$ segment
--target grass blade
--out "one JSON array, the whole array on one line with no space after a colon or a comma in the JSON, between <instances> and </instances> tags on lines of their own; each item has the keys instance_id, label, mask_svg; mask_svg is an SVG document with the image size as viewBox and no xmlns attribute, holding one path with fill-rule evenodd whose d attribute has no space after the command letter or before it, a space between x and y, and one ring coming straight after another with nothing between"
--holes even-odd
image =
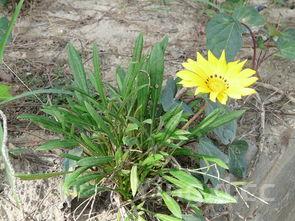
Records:
<instances>
[{"instance_id":1,"label":"grass blade","mask_svg":"<svg viewBox=\"0 0 295 221\"><path fill-rule=\"evenodd\" d=\"M165 192L163 192L161 193L162 199L163 199L165 204L172 214L176 217L181 219L182 217L182 215L180 207L176 201L170 196Z\"/></svg>"},{"instance_id":2,"label":"grass blade","mask_svg":"<svg viewBox=\"0 0 295 221\"><path fill-rule=\"evenodd\" d=\"M32 180L47 179L53 177L64 175L69 173L71 172L54 172L50 173L40 173L30 174L16 173L15 176L22 180Z\"/></svg>"},{"instance_id":3,"label":"grass blade","mask_svg":"<svg viewBox=\"0 0 295 221\"><path fill-rule=\"evenodd\" d=\"M36 150L41 151L46 151L55 149L60 148L71 148L77 146L78 144L75 140L71 139L62 140L58 139L54 140L52 140L48 141L37 148Z\"/></svg>"},{"instance_id":4,"label":"grass blade","mask_svg":"<svg viewBox=\"0 0 295 221\"><path fill-rule=\"evenodd\" d=\"M104 105L106 108L107 103L107 99L102 79L100 64L100 59L97 47L94 43L93 50L93 63L94 71L93 75L91 75L90 79L97 92L99 93L100 97L101 98Z\"/></svg>"},{"instance_id":5,"label":"grass blade","mask_svg":"<svg viewBox=\"0 0 295 221\"><path fill-rule=\"evenodd\" d=\"M98 157L86 157L82 159L77 162L77 165L84 167L101 166L99 165L107 164L111 162L113 162L114 158L109 156L100 156Z\"/></svg>"},{"instance_id":6,"label":"grass blade","mask_svg":"<svg viewBox=\"0 0 295 221\"><path fill-rule=\"evenodd\" d=\"M130 183L133 197L135 196L139 185L138 174L137 170L137 166L135 165L134 165L131 170L130 177Z\"/></svg>"},{"instance_id":7,"label":"grass blade","mask_svg":"<svg viewBox=\"0 0 295 221\"><path fill-rule=\"evenodd\" d=\"M41 89L39 90L38 90L26 92L22 94L14 96L5 100L1 102L0 101L0 105L6 104L13 101L23 98L37 95L38 94L56 94L71 95L71 96L75 94L73 92L62 89Z\"/></svg>"},{"instance_id":8,"label":"grass blade","mask_svg":"<svg viewBox=\"0 0 295 221\"><path fill-rule=\"evenodd\" d=\"M68 48L67 46L68 51L68 55L69 65L74 78L74 80L75 86L82 90L88 94L89 91L88 90L86 79L86 75L82 62L81 58L79 54L76 50L72 44L68 44Z\"/></svg>"},{"instance_id":9,"label":"grass blade","mask_svg":"<svg viewBox=\"0 0 295 221\"><path fill-rule=\"evenodd\" d=\"M24 0L20 0L15 10L11 20L9 24L8 28L5 33L0 42L0 65L3 61L3 58L5 49L5 45L6 45L10 36L12 32L13 27L14 27L18 17L23 4Z\"/></svg>"}]
</instances>

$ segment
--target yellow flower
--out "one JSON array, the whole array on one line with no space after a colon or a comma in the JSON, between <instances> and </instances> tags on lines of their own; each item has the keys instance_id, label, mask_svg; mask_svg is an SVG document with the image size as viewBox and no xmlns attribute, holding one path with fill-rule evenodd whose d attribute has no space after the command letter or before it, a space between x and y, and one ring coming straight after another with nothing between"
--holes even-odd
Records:
<instances>
[{"instance_id":1,"label":"yellow flower","mask_svg":"<svg viewBox=\"0 0 295 221\"><path fill-rule=\"evenodd\" d=\"M216 103L216 98L221 104L226 104L228 97L236 99L241 99L242 95L243 96L251 95L257 92L253 89L248 87L255 83L259 79L256 77L251 77L257 72L249 68L243 69L243 67L247 60L241 61L239 60L231 62L226 61L225 51L223 51L219 59L213 55L211 51L208 51L208 61L199 53L197 53L197 60L188 59L187 62L183 63L184 70L179 71L176 75L181 79L180 83L185 87L196 87L196 95L200 93L209 93L210 100Z\"/></svg>"}]
</instances>

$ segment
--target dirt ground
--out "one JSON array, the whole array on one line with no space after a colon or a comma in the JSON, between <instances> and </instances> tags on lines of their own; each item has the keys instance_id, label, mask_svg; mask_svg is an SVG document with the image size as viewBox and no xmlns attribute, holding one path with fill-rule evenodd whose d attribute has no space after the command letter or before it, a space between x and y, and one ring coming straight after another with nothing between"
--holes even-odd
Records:
<instances>
[{"instance_id":1,"label":"dirt ground","mask_svg":"<svg viewBox=\"0 0 295 221\"><path fill-rule=\"evenodd\" d=\"M186 58L195 56L196 50L201 51L205 49L204 25L208 18L203 14L205 7L188 0L171 0L167 1L153 0L49 0L45 1L31 1L19 19L13 37L13 41L8 48L5 64L0 67L0 79L12 85L15 93L31 89L63 86L69 82L70 76L66 60L66 43L73 42L82 54L86 65L90 67L91 47L94 42L100 47L104 79L112 83L117 65L126 65L130 58L133 42L138 33L144 33L146 49L167 34L170 40L166 56L166 76L173 76ZM257 201L249 200L249 210L243 201L225 211L213 210L208 220L224 220L291 221L295 215L293 201L295 197L295 178L293 173L295 166L292 160L294 155L295 115L294 102L279 93L275 88L257 86L261 100L265 102L263 106L253 97L245 100L244 104L250 109L240 122L240 136L249 139L251 146L248 156L250 164L248 180L252 181L249 190L263 198L271 198L270 205L266 206ZM70 199L62 195L60 178L43 181L17 181L19 203L11 195L11 190L5 182L0 182L0 221L42 220L86 220L88 216L87 212L75 211L70 207ZM47 139L50 135L16 119L17 114L28 112L37 112L41 104L36 98L11 104L5 111L9 120L10 148L17 147L33 148ZM275 57L264 63L260 71L263 81L280 89L287 94L295 93L295 63ZM29 151L13 159L13 164L17 171L39 172L59 170L60 160L53 154L39 154ZM285 6L274 11L271 7L264 11L271 17L281 17L281 22L294 27L295 12ZM102 203L108 199L98 201L94 220L105 221L115 219L111 208ZM41 102L49 102L53 97L40 97ZM247 57L249 49L244 49L240 56ZM275 185L270 188L265 188L268 184ZM266 124L261 129L262 121ZM236 103L237 108L242 104Z\"/></svg>"}]
</instances>

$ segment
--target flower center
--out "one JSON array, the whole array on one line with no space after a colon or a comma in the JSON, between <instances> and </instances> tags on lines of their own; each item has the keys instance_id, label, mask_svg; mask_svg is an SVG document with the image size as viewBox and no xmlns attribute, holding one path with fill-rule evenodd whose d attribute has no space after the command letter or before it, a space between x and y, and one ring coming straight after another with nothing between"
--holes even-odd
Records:
<instances>
[{"instance_id":1,"label":"flower center","mask_svg":"<svg viewBox=\"0 0 295 221\"><path fill-rule=\"evenodd\" d=\"M220 92L224 91L224 90L229 88L229 86L228 82L223 76L215 74L216 75L211 75L206 79L206 83L207 85L212 91L220 93Z\"/></svg>"}]
</instances>

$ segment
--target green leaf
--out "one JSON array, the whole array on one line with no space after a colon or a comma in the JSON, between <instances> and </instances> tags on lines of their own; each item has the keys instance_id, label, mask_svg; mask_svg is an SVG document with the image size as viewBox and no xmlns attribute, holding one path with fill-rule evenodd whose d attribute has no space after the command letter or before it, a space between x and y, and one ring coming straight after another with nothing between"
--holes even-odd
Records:
<instances>
[{"instance_id":1,"label":"green leaf","mask_svg":"<svg viewBox=\"0 0 295 221\"><path fill-rule=\"evenodd\" d=\"M90 173L82 176L80 176L71 182L70 186L79 186L89 182L93 180L96 180L97 181L102 179L103 177L104 176L99 173Z\"/></svg>"},{"instance_id":2,"label":"green leaf","mask_svg":"<svg viewBox=\"0 0 295 221\"><path fill-rule=\"evenodd\" d=\"M213 111L195 127L191 132L192 136L201 137L214 129L226 124L232 121L237 119L244 114L245 110L242 110L227 112L224 113L224 110L219 108L218 108Z\"/></svg>"},{"instance_id":3,"label":"green leaf","mask_svg":"<svg viewBox=\"0 0 295 221\"><path fill-rule=\"evenodd\" d=\"M163 214L160 214L158 213L154 216L157 218L161 221L181 221L183 220L172 216L171 216Z\"/></svg>"},{"instance_id":4,"label":"green leaf","mask_svg":"<svg viewBox=\"0 0 295 221\"><path fill-rule=\"evenodd\" d=\"M203 191L201 189L200 192L202 193L204 200L203 198L203 203L214 204L222 204L235 203L237 202L236 199L229 194L225 192L214 189L209 189L209 188Z\"/></svg>"},{"instance_id":5,"label":"green leaf","mask_svg":"<svg viewBox=\"0 0 295 221\"><path fill-rule=\"evenodd\" d=\"M56 139L57 140L52 140L48 141L37 148L36 150L42 151L46 151L51 150L58 148L68 148L73 147L77 145L78 145L77 141L76 141L72 139L68 139L64 140Z\"/></svg>"},{"instance_id":6,"label":"green leaf","mask_svg":"<svg viewBox=\"0 0 295 221\"><path fill-rule=\"evenodd\" d=\"M228 165L222 160L216 157L205 155L200 155L201 158L207 162L215 163L216 165L221 167L225 169L229 169Z\"/></svg>"},{"instance_id":7,"label":"green leaf","mask_svg":"<svg viewBox=\"0 0 295 221\"><path fill-rule=\"evenodd\" d=\"M72 171L76 168L77 164L77 160L78 162L81 158L82 153L83 155L83 149L79 147L74 147L76 148L71 149L66 153L61 153L60 155L63 159L64 157L63 165L64 171Z\"/></svg>"},{"instance_id":8,"label":"green leaf","mask_svg":"<svg viewBox=\"0 0 295 221\"><path fill-rule=\"evenodd\" d=\"M265 20L253 6L242 6L240 7L235 9L233 13L233 17L234 17L241 22L251 27L259 27L264 25L265 24Z\"/></svg>"},{"instance_id":9,"label":"green leaf","mask_svg":"<svg viewBox=\"0 0 295 221\"><path fill-rule=\"evenodd\" d=\"M3 16L5 17L1 17L0 20L0 43L2 38L4 36L8 28L9 24L9 19L8 21L7 17Z\"/></svg>"},{"instance_id":10,"label":"green leaf","mask_svg":"<svg viewBox=\"0 0 295 221\"><path fill-rule=\"evenodd\" d=\"M124 69L120 66L118 66L116 70L116 79L118 88L121 93L122 93L125 79L126 73Z\"/></svg>"},{"instance_id":11,"label":"green leaf","mask_svg":"<svg viewBox=\"0 0 295 221\"><path fill-rule=\"evenodd\" d=\"M240 178L244 178L246 174L248 165L247 161L245 157L248 149L248 143L244 140L239 140L235 141L231 144L230 145L228 149L229 153L229 160L230 172L236 176Z\"/></svg>"},{"instance_id":12,"label":"green leaf","mask_svg":"<svg viewBox=\"0 0 295 221\"><path fill-rule=\"evenodd\" d=\"M193 113L191 108L186 104L180 101L175 99L175 97L177 90L176 84L176 80L171 77L167 79L167 81L165 86L162 92L161 99L161 103L163 108L165 112L167 112L177 107L177 106L181 106L184 112L190 115L194 114Z\"/></svg>"},{"instance_id":13,"label":"green leaf","mask_svg":"<svg viewBox=\"0 0 295 221\"><path fill-rule=\"evenodd\" d=\"M11 90L10 86L4 84L0 84L0 100L5 100L11 97L12 97Z\"/></svg>"},{"instance_id":14,"label":"green leaf","mask_svg":"<svg viewBox=\"0 0 295 221\"><path fill-rule=\"evenodd\" d=\"M130 94L130 93L134 87L134 81L140 69L140 63L142 54L143 46L143 35L141 34L139 34L135 41L135 45L133 50L133 54L131 63L129 65L127 73L125 76L124 80L124 84L122 88L123 90L123 96L125 100Z\"/></svg>"},{"instance_id":15,"label":"green leaf","mask_svg":"<svg viewBox=\"0 0 295 221\"><path fill-rule=\"evenodd\" d=\"M56 133L63 133L64 131L60 124L61 123L56 122L55 120L45 116L40 116L32 114L24 114L20 115L16 118L21 119L30 120L41 127Z\"/></svg>"},{"instance_id":16,"label":"green leaf","mask_svg":"<svg viewBox=\"0 0 295 221\"><path fill-rule=\"evenodd\" d=\"M184 215L183 218L184 221L205 221L204 217L203 216L198 214L199 215L194 214L190 214L188 215Z\"/></svg>"},{"instance_id":17,"label":"green leaf","mask_svg":"<svg viewBox=\"0 0 295 221\"><path fill-rule=\"evenodd\" d=\"M8 3L8 0L0 0L0 4L4 6Z\"/></svg>"},{"instance_id":18,"label":"green leaf","mask_svg":"<svg viewBox=\"0 0 295 221\"><path fill-rule=\"evenodd\" d=\"M193 128L191 132L192 136L200 137L206 134L211 131L211 126L215 121L219 119L222 110L218 109L215 109L214 111L207 116L194 128Z\"/></svg>"},{"instance_id":19,"label":"green leaf","mask_svg":"<svg viewBox=\"0 0 295 221\"><path fill-rule=\"evenodd\" d=\"M140 108L140 119L145 119L146 112L150 95L150 90L149 86L150 82L150 77L148 71L149 67L147 61L145 60L137 77L137 87L139 88L141 87L137 94L137 101L138 105Z\"/></svg>"},{"instance_id":20,"label":"green leaf","mask_svg":"<svg viewBox=\"0 0 295 221\"><path fill-rule=\"evenodd\" d=\"M139 128L137 124L135 123L129 123L126 128L125 131L126 132L135 131L133 130L138 130Z\"/></svg>"},{"instance_id":21,"label":"green leaf","mask_svg":"<svg viewBox=\"0 0 295 221\"><path fill-rule=\"evenodd\" d=\"M77 164L79 166L86 167L99 166L105 164L107 164L113 162L114 158L110 156L99 156L95 157L86 157L78 161Z\"/></svg>"},{"instance_id":22,"label":"green leaf","mask_svg":"<svg viewBox=\"0 0 295 221\"><path fill-rule=\"evenodd\" d=\"M231 13L235 10L234 9L244 5L245 0L225 0L225 1L221 3L221 8L230 14L233 14Z\"/></svg>"},{"instance_id":23,"label":"green leaf","mask_svg":"<svg viewBox=\"0 0 295 221\"><path fill-rule=\"evenodd\" d=\"M203 186L201 182L196 178L190 174L183 171L177 170L170 170L169 172L170 174L184 183L188 186L193 187L195 187L199 189L203 189Z\"/></svg>"},{"instance_id":24,"label":"green leaf","mask_svg":"<svg viewBox=\"0 0 295 221\"><path fill-rule=\"evenodd\" d=\"M22 7L24 0L20 0L15 9L14 14L13 12L12 18L4 35L1 39L0 42L0 65L3 61L3 58L5 47L11 35L13 27L14 27L18 16Z\"/></svg>"},{"instance_id":25,"label":"green leaf","mask_svg":"<svg viewBox=\"0 0 295 221\"><path fill-rule=\"evenodd\" d=\"M101 71L100 64L100 58L98 52L97 46L94 43L93 50L93 62L94 72L90 77L91 82L96 90L100 96L105 107L106 107L107 103L107 98L105 93L105 89L103 84Z\"/></svg>"},{"instance_id":26,"label":"green leaf","mask_svg":"<svg viewBox=\"0 0 295 221\"><path fill-rule=\"evenodd\" d=\"M182 181L170 176L163 176L164 180L165 179L176 186L183 189L189 188L191 186L187 186L187 184L183 182Z\"/></svg>"},{"instance_id":27,"label":"green leaf","mask_svg":"<svg viewBox=\"0 0 295 221\"><path fill-rule=\"evenodd\" d=\"M69 190L72 185L71 184L84 172L89 168L87 167L81 167L77 169L71 173L66 175L65 178L63 185L63 187L65 191L65 193L68 193Z\"/></svg>"},{"instance_id":28,"label":"green leaf","mask_svg":"<svg viewBox=\"0 0 295 221\"><path fill-rule=\"evenodd\" d=\"M12 97L5 100L1 102L0 101L0 105L6 104L13 101L26 97L34 96L38 94L61 94L65 96L66 95L72 95L74 94L70 91L65 90L61 89L41 89L39 90L38 90L26 92L22 94L15 96Z\"/></svg>"},{"instance_id":29,"label":"green leaf","mask_svg":"<svg viewBox=\"0 0 295 221\"><path fill-rule=\"evenodd\" d=\"M79 189L78 194L78 198L88 198L100 192L107 191L109 191L109 189L102 186L94 185L92 185L87 183L85 184L80 186Z\"/></svg>"},{"instance_id":30,"label":"green leaf","mask_svg":"<svg viewBox=\"0 0 295 221\"><path fill-rule=\"evenodd\" d=\"M170 137L172 133L174 133L177 127L181 121L182 117L183 111L180 111L173 116L169 120L166 124L165 127L166 131L165 129L165 138L169 138Z\"/></svg>"},{"instance_id":31,"label":"green leaf","mask_svg":"<svg viewBox=\"0 0 295 221\"><path fill-rule=\"evenodd\" d=\"M197 190L193 188L186 188L184 189L178 189L171 192L171 195L174 197L178 197L184 199L188 201L198 202L202 202L203 201L203 197L201 193Z\"/></svg>"},{"instance_id":32,"label":"green leaf","mask_svg":"<svg viewBox=\"0 0 295 221\"><path fill-rule=\"evenodd\" d=\"M161 94L163 78L164 70L164 49L163 51L164 46L160 43L156 43L152 49L149 59L149 71L150 75L151 95L151 119L154 120L158 104Z\"/></svg>"},{"instance_id":33,"label":"green leaf","mask_svg":"<svg viewBox=\"0 0 295 221\"><path fill-rule=\"evenodd\" d=\"M172 214L176 217L181 219L182 217L182 215L180 207L176 201L170 196L165 192L163 192L161 193L162 199L163 199L165 204Z\"/></svg>"},{"instance_id":34,"label":"green leaf","mask_svg":"<svg viewBox=\"0 0 295 221\"><path fill-rule=\"evenodd\" d=\"M22 180L30 180L47 179L53 177L64 175L69 173L71 172L54 172L50 173L41 173L29 174L17 173L14 175Z\"/></svg>"},{"instance_id":35,"label":"green leaf","mask_svg":"<svg viewBox=\"0 0 295 221\"><path fill-rule=\"evenodd\" d=\"M295 59L295 37L294 39L295 33L295 29L291 29L291 28L281 33L281 34L278 39L277 44L278 47L280 51L280 55L288 59Z\"/></svg>"},{"instance_id":36,"label":"green leaf","mask_svg":"<svg viewBox=\"0 0 295 221\"><path fill-rule=\"evenodd\" d=\"M76 50L73 45L69 43L67 47L69 64L71 71L72 74L74 78L74 84L77 88L81 89L84 92L88 94L88 88L86 79L86 75L82 62L81 58L79 54Z\"/></svg>"},{"instance_id":37,"label":"green leaf","mask_svg":"<svg viewBox=\"0 0 295 221\"><path fill-rule=\"evenodd\" d=\"M206 155L211 156L218 158L220 158L223 162L228 163L229 160L227 155L225 154L215 146L211 140L206 137L204 137L199 140L198 149L198 153ZM219 182L217 179L209 177L204 175L204 179L206 183L209 179L213 185L216 186ZM211 167L207 172L207 173L217 177L219 175L218 174L215 167ZM221 167L216 166L219 172L219 174L221 177L224 173L224 169ZM201 168L207 166L206 162L202 161L200 161Z\"/></svg>"},{"instance_id":38,"label":"green leaf","mask_svg":"<svg viewBox=\"0 0 295 221\"><path fill-rule=\"evenodd\" d=\"M136 195L138 187L139 187L139 182L137 169L137 165L134 165L131 170L130 177L130 184L132 192L133 198Z\"/></svg>"},{"instance_id":39,"label":"green leaf","mask_svg":"<svg viewBox=\"0 0 295 221\"><path fill-rule=\"evenodd\" d=\"M206 27L206 43L207 49L211 50L216 56L220 56L222 51L225 50L226 54L227 60L233 60L238 52L242 46L242 28L239 22L234 18L230 16L223 14L218 14L211 19L208 23Z\"/></svg>"},{"instance_id":40,"label":"green leaf","mask_svg":"<svg viewBox=\"0 0 295 221\"><path fill-rule=\"evenodd\" d=\"M232 142L235 138L236 137L237 125L237 121L235 120L233 120L221 126L214 129L213 131L215 135L216 135L218 139L222 144L227 145ZM225 106L216 102L208 101L208 105L206 109L205 108L205 112L207 116L214 111L214 110L219 108L223 113L223 114L227 114L230 113L230 109Z\"/></svg>"},{"instance_id":41,"label":"green leaf","mask_svg":"<svg viewBox=\"0 0 295 221\"><path fill-rule=\"evenodd\" d=\"M164 156L161 154L153 154L149 156L140 164L143 166L153 166L157 165L160 161L164 160Z\"/></svg>"}]
</instances>

